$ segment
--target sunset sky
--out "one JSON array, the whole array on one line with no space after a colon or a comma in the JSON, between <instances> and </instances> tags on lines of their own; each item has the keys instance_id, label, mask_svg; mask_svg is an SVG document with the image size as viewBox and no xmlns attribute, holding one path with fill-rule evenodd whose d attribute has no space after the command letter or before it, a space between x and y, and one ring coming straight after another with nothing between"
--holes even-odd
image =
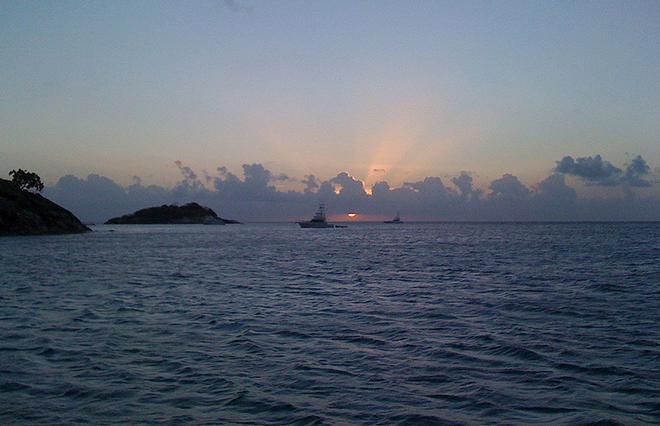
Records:
<instances>
[{"instance_id":1,"label":"sunset sky","mask_svg":"<svg viewBox=\"0 0 660 426\"><path fill-rule=\"evenodd\" d=\"M236 1L156 2L0 2L0 172L20 167L38 171L49 186L68 173L82 178L93 172L127 186L136 175L146 183L170 187L180 180L177 160L199 173L215 174L219 165L240 176L242 164L260 163L274 173L301 179L309 173L326 180L344 171L370 185L385 180L393 186L435 175L446 179L467 170L481 187L508 172L530 186L551 174L556 162L568 155L575 158L598 155L622 168L640 154L655 174L660 163L660 3L652 1L608 2L448 1ZM275 182L279 186L301 189L292 182Z\"/></svg>"}]
</instances>

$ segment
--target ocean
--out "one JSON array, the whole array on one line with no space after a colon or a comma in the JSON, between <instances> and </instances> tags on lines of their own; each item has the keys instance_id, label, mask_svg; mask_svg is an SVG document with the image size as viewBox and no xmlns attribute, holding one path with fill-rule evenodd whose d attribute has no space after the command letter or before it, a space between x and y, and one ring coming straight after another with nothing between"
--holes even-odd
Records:
<instances>
[{"instance_id":1,"label":"ocean","mask_svg":"<svg viewBox=\"0 0 660 426\"><path fill-rule=\"evenodd\" d=\"M300 229L294 224L253 224L226 226L93 226L95 232L82 235L0 238L0 424L144 423L149 424L475 424L587 423L660 424L660 223L473 224L463 223L407 223L402 225L351 224L345 229Z\"/></svg>"}]
</instances>

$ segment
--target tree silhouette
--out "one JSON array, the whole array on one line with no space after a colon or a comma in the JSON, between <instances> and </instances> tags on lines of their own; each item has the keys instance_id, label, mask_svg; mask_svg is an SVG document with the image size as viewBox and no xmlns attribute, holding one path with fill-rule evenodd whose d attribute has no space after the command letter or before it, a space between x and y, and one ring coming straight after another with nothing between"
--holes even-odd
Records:
<instances>
[{"instance_id":1,"label":"tree silhouette","mask_svg":"<svg viewBox=\"0 0 660 426\"><path fill-rule=\"evenodd\" d=\"M40 178L36 173L22 170L23 169L19 169L10 171L8 175L12 177L12 182L22 190L35 190L40 193L43 190L44 186Z\"/></svg>"}]
</instances>

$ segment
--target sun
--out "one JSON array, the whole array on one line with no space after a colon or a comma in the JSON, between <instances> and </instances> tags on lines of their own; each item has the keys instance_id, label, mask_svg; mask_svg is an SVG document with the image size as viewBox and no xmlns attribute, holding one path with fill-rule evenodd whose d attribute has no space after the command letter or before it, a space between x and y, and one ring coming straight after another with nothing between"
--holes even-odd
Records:
<instances>
[{"instance_id":1,"label":"sun","mask_svg":"<svg viewBox=\"0 0 660 426\"><path fill-rule=\"evenodd\" d=\"M351 212L346 215L350 218L355 218L357 215L357 213Z\"/></svg>"}]
</instances>

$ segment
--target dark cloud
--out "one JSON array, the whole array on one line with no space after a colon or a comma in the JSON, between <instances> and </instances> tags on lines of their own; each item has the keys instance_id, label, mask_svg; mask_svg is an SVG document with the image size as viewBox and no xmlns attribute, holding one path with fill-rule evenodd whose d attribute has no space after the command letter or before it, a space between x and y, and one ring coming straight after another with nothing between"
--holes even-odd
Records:
<instances>
[{"instance_id":1,"label":"dark cloud","mask_svg":"<svg viewBox=\"0 0 660 426\"><path fill-rule=\"evenodd\" d=\"M218 180L225 182L232 183L239 183L240 179L235 175L228 171L227 167L222 166L217 168L217 171L219 175L218 177L214 178L214 183L217 189Z\"/></svg>"},{"instance_id":2,"label":"dark cloud","mask_svg":"<svg viewBox=\"0 0 660 426\"><path fill-rule=\"evenodd\" d=\"M186 180L194 181L197 180L197 176L191 168L187 166L184 166L181 161L177 160L175 164L179 169L184 177L185 181Z\"/></svg>"},{"instance_id":3,"label":"dark cloud","mask_svg":"<svg viewBox=\"0 0 660 426\"><path fill-rule=\"evenodd\" d=\"M384 181L383 181L375 183L372 187L372 195L380 198L385 197L389 194L391 190L389 184Z\"/></svg>"},{"instance_id":4,"label":"dark cloud","mask_svg":"<svg viewBox=\"0 0 660 426\"><path fill-rule=\"evenodd\" d=\"M579 157L574 160L571 156L565 156L562 160L558 161L555 170L557 172L581 177L587 180L598 182L609 179L621 173L621 169L618 168L611 163L602 159L600 155L592 157Z\"/></svg>"},{"instance_id":5,"label":"dark cloud","mask_svg":"<svg viewBox=\"0 0 660 426\"><path fill-rule=\"evenodd\" d=\"M461 171L459 176L453 177L451 178L451 182L458 188L460 193L462 197L466 198L470 197L475 198L479 198L483 192L479 189L475 189L473 186L473 179L470 173L465 171Z\"/></svg>"},{"instance_id":6,"label":"dark cloud","mask_svg":"<svg viewBox=\"0 0 660 426\"><path fill-rule=\"evenodd\" d=\"M440 198L444 197L447 193L447 189L444 185L442 181L439 177L426 177L423 181L413 182L405 182L403 186L411 189L416 192L426 195L432 198Z\"/></svg>"},{"instance_id":7,"label":"dark cloud","mask_svg":"<svg viewBox=\"0 0 660 426\"><path fill-rule=\"evenodd\" d=\"M213 183L213 178L209 173L207 170L202 170L202 174L206 185L209 185Z\"/></svg>"},{"instance_id":8,"label":"dark cloud","mask_svg":"<svg viewBox=\"0 0 660 426\"><path fill-rule=\"evenodd\" d=\"M174 191L179 194L195 193L204 192L206 189L204 185L198 177L196 173L189 167L182 164L182 162L177 160L175 164L181 173L182 175L182 180L177 184L173 190Z\"/></svg>"},{"instance_id":9,"label":"dark cloud","mask_svg":"<svg viewBox=\"0 0 660 426\"><path fill-rule=\"evenodd\" d=\"M490 199L516 200L527 198L530 192L528 188L520 182L516 176L509 174L505 174L500 178L495 180L490 184L489 189L491 190Z\"/></svg>"},{"instance_id":10,"label":"dark cloud","mask_svg":"<svg viewBox=\"0 0 660 426\"><path fill-rule=\"evenodd\" d=\"M245 164L242 166L245 179L248 182L254 182L258 185L266 185L271 182L284 181L290 180L289 176L285 174L280 174L274 175L271 171L267 169L261 164L254 163L252 164Z\"/></svg>"},{"instance_id":11,"label":"dark cloud","mask_svg":"<svg viewBox=\"0 0 660 426\"><path fill-rule=\"evenodd\" d=\"M624 172L597 156L574 159L566 157L557 164L557 172L528 188L515 175L507 174L490 182L487 195L474 186L472 177L467 171L450 178L453 187L447 188L440 178L431 176L419 181L405 183L399 187L391 187L385 180L371 186L371 195L366 193L363 182L344 171L323 182L312 174L298 180L282 174L275 174L259 163L243 164L241 176L237 176L224 167L218 167L214 176L204 173L201 178L195 171L180 162L175 163L181 173L182 179L170 189L155 185L145 186L140 177L136 176L126 188L105 177L92 174L83 179L71 175L63 176L55 185L44 190L46 196L70 209L85 221L101 221L148 206L195 201L213 208L222 216L248 221L263 220L293 220L307 217L314 211L319 200L326 203L331 214L342 214L350 211L385 216L401 211L405 219L440 220L660 220L660 198L657 192L641 192L635 187L648 187L654 184L652 168L640 156L634 157ZM607 198L579 198L575 190L566 184L565 175L580 176L592 183L613 180L625 190ZM304 186L302 191L281 191L274 185L279 182L301 182Z\"/></svg>"},{"instance_id":12,"label":"dark cloud","mask_svg":"<svg viewBox=\"0 0 660 426\"><path fill-rule=\"evenodd\" d=\"M281 196L272 182L289 179L284 175L274 176L271 171L267 169L262 165L257 163L251 164L243 164L243 179L230 172L224 166L217 169L219 175L214 177L213 181L216 194L208 194L215 195L230 200L272 201Z\"/></svg>"},{"instance_id":13,"label":"dark cloud","mask_svg":"<svg viewBox=\"0 0 660 426\"><path fill-rule=\"evenodd\" d=\"M62 176L54 186L45 188L44 195L69 208L85 221L100 221L143 207L154 205L159 205L174 198L174 189L167 189L157 186L143 186L139 177L134 177L133 184L125 188L108 178L91 173L87 178L83 179L70 175Z\"/></svg>"},{"instance_id":14,"label":"dark cloud","mask_svg":"<svg viewBox=\"0 0 660 426\"><path fill-rule=\"evenodd\" d=\"M350 198L359 198L363 197L367 195L364 189L364 185L362 181L356 179L346 172L341 172L336 176L328 181L329 183L335 185L339 190L339 195ZM334 187L333 190L334 193Z\"/></svg>"},{"instance_id":15,"label":"dark cloud","mask_svg":"<svg viewBox=\"0 0 660 426\"><path fill-rule=\"evenodd\" d=\"M565 176L556 172L540 182L535 187L535 191L531 203L533 212L535 217L539 217L545 214L557 220L563 220L567 221L576 219L576 212L578 199L577 192L572 188L566 184Z\"/></svg>"},{"instance_id":16,"label":"dark cloud","mask_svg":"<svg viewBox=\"0 0 660 426\"><path fill-rule=\"evenodd\" d=\"M575 176L580 178L588 184L607 186L616 186L621 185L635 187L649 187L653 185L652 181L645 178L650 175L651 169L645 160L639 155L632 160L627 166L625 171L602 159L600 155L592 157L579 157L574 160L571 156L566 156L561 160L556 162L556 166L554 170L559 173Z\"/></svg>"},{"instance_id":17,"label":"dark cloud","mask_svg":"<svg viewBox=\"0 0 660 426\"><path fill-rule=\"evenodd\" d=\"M606 186L610 186L618 184L618 177L623 171L611 163L602 159L600 155L592 157L579 157L574 159L570 156L565 156L562 160L558 161L554 170L559 173L571 175L582 178L585 182Z\"/></svg>"},{"instance_id":18,"label":"dark cloud","mask_svg":"<svg viewBox=\"0 0 660 426\"><path fill-rule=\"evenodd\" d=\"M308 175L305 175L303 180L301 181L304 185L304 193L309 194L309 193L313 193L315 191L319 188L319 183L317 178L312 174Z\"/></svg>"},{"instance_id":19,"label":"dark cloud","mask_svg":"<svg viewBox=\"0 0 660 426\"><path fill-rule=\"evenodd\" d=\"M577 198L577 192L566 184L564 175L557 173L551 175L536 185L536 189L539 196L547 197L552 200L558 200L574 202Z\"/></svg>"},{"instance_id":20,"label":"dark cloud","mask_svg":"<svg viewBox=\"0 0 660 426\"><path fill-rule=\"evenodd\" d=\"M242 165L245 182L247 184L256 187L262 186L267 187L268 183L272 182L272 174L269 170L265 169L263 165L254 163L252 164L246 164Z\"/></svg>"},{"instance_id":21,"label":"dark cloud","mask_svg":"<svg viewBox=\"0 0 660 426\"><path fill-rule=\"evenodd\" d=\"M652 182L642 177L644 176L648 176L651 170L646 161L639 155L633 159L626 169L622 180L625 184L636 187L648 187L652 186Z\"/></svg>"}]
</instances>

